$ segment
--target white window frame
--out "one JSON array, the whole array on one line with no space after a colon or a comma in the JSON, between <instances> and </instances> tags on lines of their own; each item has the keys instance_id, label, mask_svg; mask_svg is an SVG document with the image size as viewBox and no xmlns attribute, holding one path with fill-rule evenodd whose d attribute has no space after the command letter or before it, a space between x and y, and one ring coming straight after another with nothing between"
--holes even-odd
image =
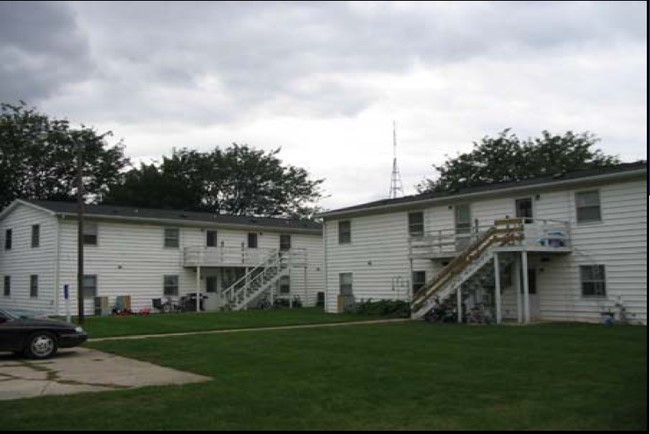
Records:
<instances>
[{"instance_id":1,"label":"white window frame","mask_svg":"<svg viewBox=\"0 0 650 434\"><path fill-rule=\"evenodd\" d=\"M600 192L597 188L596 190L591 190L577 191L574 196L575 202L576 220L577 224L587 224L600 223L603 221L602 214L602 204ZM595 193L598 200L598 205L587 205L579 206L579 195L593 194ZM580 219L580 210L583 209L595 208L598 207L598 219L593 218L588 220Z\"/></svg>"},{"instance_id":2,"label":"white window frame","mask_svg":"<svg viewBox=\"0 0 650 434\"><path fill-rule=\"evenodd\" d=\"M174 228L168 227L170 228L164 228L164 242L163 244L164 248L172 249L176 249L180 248L180 228ZM171 231L175 231L176 236L170 236ZM175 245L170 245L169 241L175 241Z\"/></svg>"},{"instance_id":3,"label":"white window frame","mask_svg":"<svg viewBox=\"0 0 650 434\"><path fill-rule=\"evenodd\" d=\"M83 230L83 242L84 246L98 246L98 226L97 222L85 222ZM94 242L89 242L93 239L88 237L94 237Z\"/></svg>"},{"instance_id":4,"label":"white window frame","mask_svg":"<svg viewBox=\"0 0 650 434\"><path fill-rule=\"evenodd\" d=\"M607 298L606 269L605 264L594 264L592 265L579 265L579 274L581 293L582 298ZM585 290L584 283L598 283L602 284L602 294L585 294ZM585 279L585 272L588 267L592 269L598 267L602 267L602 280L593 278L589 279Z\"/></svg>"},{"instance_id":5,"label":"white window frame","mask_svg":"<svg viewBox=\"0 0 650 434\"><path fill-rule=\"evenodd\" d=\"M424 213L425 212L421 211L408 212L408 230L409 236L414 237L420 237L424 235L425 231L424 226L425 226L424 221ZM416 216L418 214L421 218L420 222L412 222L412 216Z\"/></svg>"},{"instance_id":6,"label":"white window frame","mask_svg":"<svg viewBox=\"0 0 650 434\"><path fill-rule=\"evenodd\" d=\"M351 234L352 233L351 228L351 220L343 220L338 222L338 244L351 244L352 239ZM342 226L347 223L347 231Z\"/></svg>"},{"instance_id":7,"label":"white window frame","mask_svg":"<svg viewBox=\"0 0 650 434\"><path fill-rule=\"evenodd\" d=\"M97 296L98 279L96 274L84 274L83 279L83 291L82 289L84 299L93 298ZM87 279L93 279L93 285L87 285Z\"/></svg>"},{"instance_id":8,"label":"white window frame","mask_svg":"<svg viewBox=\"0 0 650 434\"><path fill-rule=\"evenodd\" d=\"M339 273L339 295L348 296L353 296L353 273ZM349 283L346 281L349 280Z\"/></svg>"},{"instance_id":9,"label":"white window frame","mask_svg":"<svg viewBox=\"0 0 650 434\"><path fill-rule=\"evenodd\" d=\"M163 296L179 296L179 275L163 275ZM168 288L172 288L174 291L168 291ZM167 279L174 279L171 283Z\"/></svg>"}]
</instances>

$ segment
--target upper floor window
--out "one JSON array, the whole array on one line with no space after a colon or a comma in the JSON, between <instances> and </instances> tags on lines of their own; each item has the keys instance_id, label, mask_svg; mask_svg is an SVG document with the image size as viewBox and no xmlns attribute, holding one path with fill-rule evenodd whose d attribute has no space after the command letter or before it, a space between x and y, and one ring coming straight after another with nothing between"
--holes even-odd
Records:
<instances>
[{"instance_id":1,"label":"upper floor window","mask_svg":"<svg viewBox=\"0 0 650 434\"><path fill-rule=\"evenodd\" d=\"M258 246L258 234L256 233L248 233L248 248L257 248Z\"/></svg>"},{"instance_id":2,"label":"upper floor window","mask_svg":"<svg viewBox=\"0 0 650 434\"><path fill-rule=\"evenodd\" d=\"M580 277L583 296L587 296L606 297L605 271L605 265L588 265L586 266L580 266Z\"/></svg>"},{"instance_id":3,"label":"upper floor window","mask_svg":"<svg viewBox=\"0 0 650 434\"><path fill-rule=\"evenodd\" d=\"M348 221L338 221L338 234L339 244L351 243L351 223L348 219Z\"/></svg>"},{"instance_id":4,"label":"upper floor window","mask_svg":"<svg viewBox=\"0 0 650 434\"><path fill-rule=\"evenodd\" d=\"M517 218L524 218L524 223L532 223L533 213L533 203L531 198L524 198L515 200L515 209Z\"/></svg>"},{"instance_id":5,"label":"upper floor window","mask_svg":"<svg viewBox=\"0 0 650 434\"><path fill-rule=\"evenodd\" d=\"M217 231L215 230L207 230L206 233L206 246L209 247L217 247Z\"/></svg>"},{"instance_id":6,"label":"upper floor window","mask_svg":"<svg viewBox=\"0 0 650 434\"><path fill-rule=\"evenodd\" d=\"M424 221L423 212L413 212L408 214L409 236L420 236L424 235Z\"/></svg>"},{"instance_id":7,"label":"upper floor window","mask_svg":"<svg viewBox=\"0 0 650 434\"><path fill-rule=\"evenodd\" d=\"M291 235L281 234L280 237L280 250L282 251L286 251L291 249Z\"/></svg>"},{"instance_id":8,"label":"upper floor window","mask_svg":"<svg viewBox=\"0 0 650 434\"><path fill-rule=\"evenodd\" d=\"M12 248L12 229L6 229L5 234L5 250L8 250Z\"/></svg>"},{"instance_id":9,"label":"upper floor window","mask_svg":"<svg viewBox=\"0 0 650 434\"><path fill-rule=\"evenodd\" d=\"M467 234L471 232L471 224L472 226L471 217L470 206L467 204L464 204L455 206L455 228L457 234Z\"/></svg>"},{"instance_id":10,"label":"upper floor window","mask_svg":"<svg viewBox=\"0 0 650 434\"><path fill-rule=\"evenodd\" d=\"M32 248L39 247L40 243L40 225L36 224L38 225L32 225L31 240L31 246Z\"/></svg>"},{"instance_id":11,"label":"upper floor window","mask_svg":"<svg viewBox=\"0 0 650 434\"><path fill-rule=\"evenodd\" d=\"M588 222L594 222L601 221L601 210L599 193L596 189L592 191L578 192L575 194L576 206L577 223Z\"/></svg>"},{"instance_id":12,"label":"upper floor window","mask_svg":"<svg viewBox=\"0 0 650 434\"><path fill-rule=\"evenodd\" d=\"M169 248L179 248L179 228L164 228L164 247Z\"/></svg>"},{"instance_id":13,"label":"upper floor window","mask_svg":"<svg viewBox=\"0 0 650 434\"><path fill-rule=\"evenodd\" d=\"M98 226L96 222L85 222L83 229L83 241L84 245L97 245L98 237Z\"/></svg>"}]
</instances>

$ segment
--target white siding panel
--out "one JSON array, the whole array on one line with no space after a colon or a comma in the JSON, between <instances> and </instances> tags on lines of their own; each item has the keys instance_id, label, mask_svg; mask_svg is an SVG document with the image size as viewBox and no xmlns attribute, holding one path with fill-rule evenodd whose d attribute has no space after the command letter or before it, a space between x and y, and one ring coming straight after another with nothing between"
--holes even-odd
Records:
<instances>
[{"instance_id":1,"label":"white siding panel","mask_svg":"<svg viewBox=\"0 0 650 434\"><path fill-rule=\"evenodd\" d=\"M54 313L56 295L55 272L56 238L56 219L48 213L20 203L0 223L0 306L34 310L50 313ZM40 240L39 247L31 248L32 225L40 224ZM30 275L38 275L38 297L30 297ZM11 276L11 293L9 297L3 296L4 275ZM5 229L12 229L12 246L11 250L5 250Z\"/></svg>"}]
</instances>

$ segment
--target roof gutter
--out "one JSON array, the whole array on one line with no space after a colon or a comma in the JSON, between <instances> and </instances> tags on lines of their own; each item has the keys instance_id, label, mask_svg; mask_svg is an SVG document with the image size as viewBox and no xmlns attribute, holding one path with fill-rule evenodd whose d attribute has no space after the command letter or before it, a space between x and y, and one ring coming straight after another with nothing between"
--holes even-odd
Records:
<instances>
[{"instance_id":1,"label":"roof gutter","mask_svg":"<svg viewBox=\"0 0 650 434\"><path fill-rule=\"evenodd\" d=\"M253 229L259 231L284 232L293 232L295 233L321 235L322 229L294 228L288 227L286 228L269 226L242 224L224 223L196 220L191 220L183 221L176 219L166 219L147 217L114 216L102 214L92 214L86 213L84 216L85 219L101 219L117 221L123 221L143 223L161 223L169 225L198 226L206 226L238 230ZM61 212L57 212L56 215L77 218L77 213Z\"/></svg>"},{"instance_id":2,"label":"roof gutter","mask_svg":"<svg viewBox=\"0 0 650 434\"><path fill-rule=\"evenodd\" d=\"M501 189L447 196L422 200L415 199L411 201L392 204L383 205L375 207L359 208L352 210L346 210L334 211L317 215L317 217L325 219L362 214L374 214L394 211L402 209L411 209L415 206L422 207L433 204L452 202L465 199L471 199L484 196L494 196L538 189L554 189L560 187L582 184L586 182L600 182L618 178L622 179L631 178L641 175L647 175L647 169L638 169L632 171L620 172L566 180L531 185L515 186Z\"/></svg>"}]
</instances>

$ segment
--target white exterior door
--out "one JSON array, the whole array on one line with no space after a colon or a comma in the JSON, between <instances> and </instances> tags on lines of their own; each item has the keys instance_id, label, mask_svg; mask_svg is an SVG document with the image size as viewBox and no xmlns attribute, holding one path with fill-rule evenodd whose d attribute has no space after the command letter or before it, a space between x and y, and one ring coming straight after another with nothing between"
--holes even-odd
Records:
<instances>
[{"instance_id":1,"label":"white exterior door","mask_svg":"<svg viewBox=\"0 0 650 434\"><path fill-rule=\"evenodd\" d=\"M205 278L205 282L204 295L207 297L204 301L204 307L206 311L214 311L218 310L219 306L218 293L217 291L218 287L218 279L217 275L206 275Z\"/></svg>"}]
</instances>

